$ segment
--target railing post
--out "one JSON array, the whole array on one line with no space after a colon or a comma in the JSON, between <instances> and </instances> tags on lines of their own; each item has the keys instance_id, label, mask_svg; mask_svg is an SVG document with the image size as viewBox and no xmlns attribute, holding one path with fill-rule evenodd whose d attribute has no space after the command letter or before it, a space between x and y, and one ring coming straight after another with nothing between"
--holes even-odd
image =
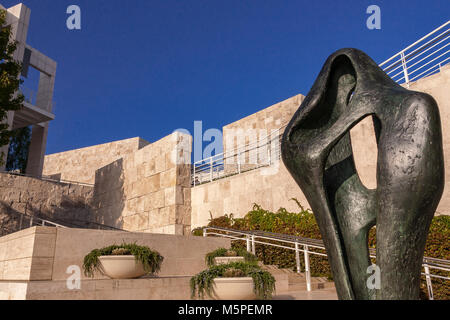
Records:
<instances>
[{"instance_id":1,"label":"railing post","mask_svg":"<svg viewBox=\"0 0 450 320\"><path fill-rule=\"evenodd\" d=\"M21 214L19 224L19 230L22 230L23 216L23 214Z\"/></svg>"},{"instance_id":2,"label":"railing post","mask_svg":"<svg viewBox=\"0 0 450 320\"><path fill-rule=\"evenodd\" d=\"M254 254L256 254L255 245L255 235L252 235L251 239L252 243L252 254L256 255Z\"/></svg>"},{"instance_id":3,"label":"railing post","mask_svg":"<svg viewBox=\"0 0 450 320\"><path fill-rule=\"evenodd\" d=\"M401 54L401 59L404 75L405 79L405 83L409 86L409 78L407 68L406 61L404 53L404 51L402 51Z\"/></svg>"},{"instance_id":4,"label":"railing post","mask_svg":"<svg viewBox=\"0 0 450 320\"><path fill-rule=\"evenodd\" d=\"M212 156L210 159L210 182L214 181L213 180L213 165Z\"/></svg>"},{"instance_id":5,"label":"railing post","mask_svg":"<svg viewBox=\"0 0 450 320\"><path fill-rule=\"evenodd\" d=\"M246 246L247 252L251 252L250 243L250 238L248 234L246 237Z\"/></svg>"},{"instance_id":6,"label":"railing post","mask_svg":"<svg viewBox=\"0 0 450 320\"><path fill-rule=\"evenodd\" d=\"M306 245L304 245L304 250L305 268L305 274L307 286L307 291L311 291L311 281L310 268L309 259L308 246Z\"/></svg>"},{"instance_id":7,"label":"railing post","mask_svg":"<svg viewBox=\"0 0 450 320\"><path fill-rule=\"evenodd\" d=\"M33 221L33 217L31 217L30 220L30 229L32 227Z\"/></svg>"},{"instance_id":8,"label":"railing post","mask_svg":"<svg viewBox=\"0 0 450 320\"><path fill-rule=\"evenodd\" d=\"M301 273L300 257L299 250L299 246L297 242L295 244L295 254L297 270L297 273Z\"/></svg>"},{"instance_id":9,"label":"railing post","mask_svg":"<svg viewBox=\"0 0 450 320\"><path fill-rule=\"evenodd\" d=\"M424 267L425 271L426 281L428 294L429 296L429 300L434 300L432 285L432 281L431 280L429 267L426 264Z\"/></svg>"},{"instance_id":10,"label":"railing post","mask_svg":"<svg viewBox=\"0 0 450 320\"><path fill-rule=\"evenodd\" d=\"M45 226L45 220L42 220L42 226Z\"/></svg>"}]
</instances>

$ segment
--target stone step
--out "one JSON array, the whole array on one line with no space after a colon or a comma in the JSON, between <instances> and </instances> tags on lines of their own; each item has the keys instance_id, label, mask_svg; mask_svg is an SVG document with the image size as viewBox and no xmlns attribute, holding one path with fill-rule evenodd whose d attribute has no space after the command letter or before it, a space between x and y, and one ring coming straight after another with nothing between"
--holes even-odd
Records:
<instances>
[{"instance_id":1,"label":"stone step","mask_svg":"<svg viewBox=\"0 0 450 320\"><path fill-rule=\"evenodd\" d=\"M316 290L329 289L334 288L334 282L328 282L330 281L325 282L321 282L313 281L313 277L311 283L311 288L312 290ZM305 290L307 289L306 282L306 281L302 283L289 283L289 284L288 288L289 292L294 291L298 291Z\"/></svg>"},{"instance_id":2,"label":"stone step","mask_svg":"<svg viewBox=\"0 0 450 320\"><path fill-rule=\"evenodd\" d=\"M334 288L328 288L328 289L308 291L304 290L293 291L276 293L273 298L275 300L336 300L338 299L336 291Z\"/></svg>"},{"instance_id":3,"label":"stone step","mask_svg":"<svg viewBox=\"0 0 450 320\"><path fill-rule=\"evenodd\" d=\"M274 277L276 281L276 288L277 292L284 292L305 291L307 290L305 273L298 273L291 269L279 268L274 265L264 265L260 264L263 269L271 273ZM334 289L334 282L328 281L327 277L311 277L311 289L313 290Z\"/></svg>"}]
</instances>

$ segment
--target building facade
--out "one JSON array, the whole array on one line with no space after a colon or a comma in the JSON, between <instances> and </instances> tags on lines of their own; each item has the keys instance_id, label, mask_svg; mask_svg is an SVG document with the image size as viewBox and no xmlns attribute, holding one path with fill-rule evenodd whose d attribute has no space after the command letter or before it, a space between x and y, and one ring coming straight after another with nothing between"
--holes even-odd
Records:
<instances>
[{"instance_id":1,"label":"building facade","mask_svg":"<svg viewBox=\"0 0 450 320\"><path fill-rule=\"evenodd\" d=\"M17 41L17 49L14 55L14 59L22 63L22 76L25 81L21 90L25 97L24 107L16 111L12 111L8 112L7 123L12 130L30 126L32 127L32 133L27 165L26 173L35 176L41 176L44 160L49 122L55 118L53 111L53 95L57 63L53 60L34 48L27 44L27 36L29 27L31 10L23 4L19 4L10 8L6 8L0 5L0 9L6 10L7 14L7 24L12 27L12 40ZM37 93L26 89L28 74L32 67L40 73ZM9 146L3 146L0 150L7 154ZM5 170L1 166L0 171Z\"/></svg>"}]
</instances>

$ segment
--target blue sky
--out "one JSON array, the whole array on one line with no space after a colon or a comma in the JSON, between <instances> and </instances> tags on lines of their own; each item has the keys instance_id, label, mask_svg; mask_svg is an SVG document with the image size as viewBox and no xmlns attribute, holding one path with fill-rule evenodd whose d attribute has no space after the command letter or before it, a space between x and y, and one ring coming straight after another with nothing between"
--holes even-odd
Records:
<instances>
[{"instance_id":1,"label":"blue sky","mask_svg":"<svg viewBox=\"0 0 450 320\"><path fill-rule=\"evenodd\" d=\"M50 125L47 147L47 154L138 136L150 141L155 141L169 134L176 128L185 128L193 132L193 120L202 120L204 129L218 128L299 93L306 95L326 58L335 50L345 47L354 47L362 50L380 63L449 19L450 0L369 1L361 0L310 1L184 0L128 0L22 0L31 10L31 23L28 35L28 43L58 62L55 90L56 118ZM66 8L73 3L81 7L81 30L67 30L66 25ZM368 30L366 8L374 3L381 8L381 30ZM19 2L0 0L6 8Z\"/></svg>"}]
</instances>

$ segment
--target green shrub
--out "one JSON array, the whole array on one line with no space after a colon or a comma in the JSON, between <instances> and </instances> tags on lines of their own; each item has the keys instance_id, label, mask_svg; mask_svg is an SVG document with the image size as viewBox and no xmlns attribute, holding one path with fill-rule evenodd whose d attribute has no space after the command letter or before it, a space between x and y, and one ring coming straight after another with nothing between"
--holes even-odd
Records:
<instances>
[{"instance_id":1,"label":"green shrub","mask_svg":"<svg viewBox=\"0 0 450 320\"><path fill-rule=\"evenodd\" d=\"M261 269L258 265L245 262L231 262L233 263L211 266L210 268L203 271L192 277L190 281L191 293L192 298L196 298L204 299L206 295L212 298L215 298L214 289L214 279L220 277L235 277L233 276L250 277L253 279L254 291L258 299L271 299L273 294L275 291L275 279L270 273Z\"/></svg>"},{"instance_id":2,"label":"green shrub","mask_svg":"<svg viewBox=\"0 0 450 320\"><path fill-rule=\"evenodd\" d=\"M203 229L202 227L199 227L194 229L191 231L191 233L194 237L195 236L203 236Z\"/></svg>"},{"instance_id":3,"label":"green shrub","mask_svg":"<svg viewBox=\"0 0 450 320\"><path fill-rule=\"evenodd\" d=\"M148 273L157 273L160 269L162 262L164 258L156 251L151 250L148 246L141 246L134 243L129 244L125 243L121 245L113 245L99 249L95 249L85 256L83 263L84 274L88 277L93 277L95 271L100 271L100 263L99 258L100 256L117 255L134 255L136 260L142 263L144 270Z\"/></svg>"},{"instance_id":4,"label":"green shrub","mask_svg":"<svg viewBox=\"0 0 450 320\"><path fill-rule=\"evenodd\" d=\"M321 235L313 213L308 209L304 209L296 199L291 199L299 205L299 212L289 212L282 207L275 213L264 209L255 203L252 209L242 218L233 218L232 214L209 220L209 227L223 227L246 231L257 230L286 234L315 239L322 239ZM424 256L450 260L450 216L438 216L433 218L426 244ZM295 251L256 243L256 257L265 264L271 264L283 268L296 269ZM310 268L312 276L324 276L332 279L331 270L326 257L310 255ZM433 278L432 280L434 299L450 299L450 284L448 280ZM372 228L369 233L368 242L369 247L376 248L376 229ZM421 297L428 297L424 276L421 283ZM233 249L246 247L245 241L233 241L232 245ZM450 276L450 272L433 269L433 273L444 276ZM301 270L304 271L304 260L301 259ZM309 249L318 252L326 253L322 250Z\"/></svg>"},{"instance_id":5,"label":"green shrub","mask_svg":"<svg viewBox=\"0 0 450 320\"><path fill-rule=\"evenodd\" d=\"M205 257L205 261L208 267L215 265L214 264L214 259L217 257L241 256L244 257L244 260L249 263L256 263L258 259L257 258L256 256L246 250L246 248L239 247L235 247L232 251L228 249L224 248L219 248L213 251L208 253Z\"/></svg>"}]
</instances>

